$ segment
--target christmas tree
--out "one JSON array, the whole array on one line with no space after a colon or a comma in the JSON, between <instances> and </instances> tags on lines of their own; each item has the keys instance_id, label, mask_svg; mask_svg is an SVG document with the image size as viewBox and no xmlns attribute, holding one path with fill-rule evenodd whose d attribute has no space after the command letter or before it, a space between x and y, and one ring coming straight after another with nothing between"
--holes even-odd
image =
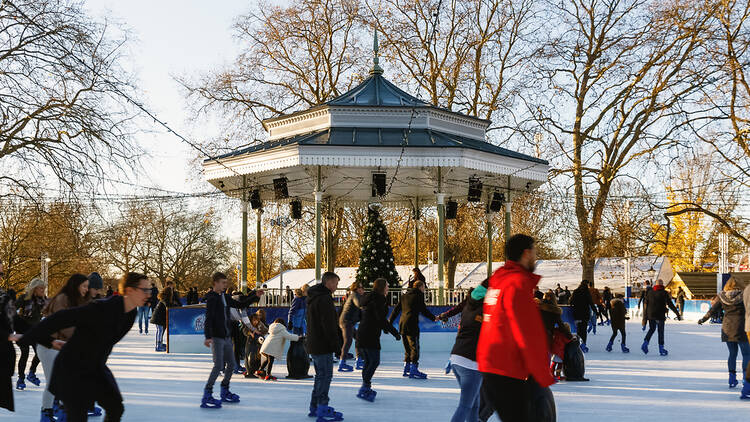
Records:
<instances>
[{"instance_id":1,"label":"christmas tree","mask_svg":"<svg viewBox=\"0 0 750 422\"><path fill-rule=\"evenodd\" d=\"M367 288L371 287L373 281L378 278L383 278L387 280L390 287L399 287L401 284L401 280L396 270L390 238L387 230L380 217L377 206L370 206L368 210L368 219L364 230L361 253L356 278L357 281Z\"/></svg>"}]
</instances>

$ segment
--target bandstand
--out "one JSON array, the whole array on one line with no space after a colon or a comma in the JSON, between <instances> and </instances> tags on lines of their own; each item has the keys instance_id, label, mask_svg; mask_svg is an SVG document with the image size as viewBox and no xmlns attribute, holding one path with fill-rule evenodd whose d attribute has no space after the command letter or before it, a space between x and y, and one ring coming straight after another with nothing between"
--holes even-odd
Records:
<instances>
[{"instance_id":1,"label":"bandstand","mask_svg":"<svg viewBox=\"0 0 750 422\"><path fill-rule=\"evenodd\" d=\"M302 205L315 206L315 278L320 281L322 256L322 220L324 212L340 207L365 206L375 202L411 210L415 219L415 265L419 248L419 209L437 205L438 225L437 277L440 288L444 285L444 239L446 212L455 212L456 204L468 201L486 203L488 212L505 212L505 234L509 236L512 197L518 193L535 189L546 181L549 168L547 161L493 145L485 139L489 121L447 110L425 102L405 92L386 79L378 62L377 36L374 45L374 64L367 79L341 96L309 109L264 120L263 125L268 134L267 142L203 161L203 170L206 180L226 194L242 201L242 228L243 258L241 274L243 284L247 279L247 224L249 207L256 211L256 281L260 281L262 207L264 202L289 203L292 218L299 218ZM492 273L492 219L487 218L488 240L487 274Z\"/></svg>"}]
</instances>

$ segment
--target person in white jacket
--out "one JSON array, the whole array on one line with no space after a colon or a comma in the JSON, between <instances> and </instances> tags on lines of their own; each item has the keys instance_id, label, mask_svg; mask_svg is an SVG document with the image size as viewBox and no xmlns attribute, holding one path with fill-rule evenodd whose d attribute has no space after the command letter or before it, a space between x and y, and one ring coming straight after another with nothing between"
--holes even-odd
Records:
<instances>
[{"instance_id":1,"label":"person in white jacket","mask_svg":"<svg viewBox=\"0 0 750 422\"><path fill-rule=\"evenodd\" d=\"M295 341L299 340L299 336L288 332L282 318L277 318L269 327L269 332L262 344L260 351L261 353L261 365L259 371L265 374L264 380L276 381L276 377L271 375L273 363L275 359L281 359L284 352L286 340Z\"/></svg>"}]
</instances>

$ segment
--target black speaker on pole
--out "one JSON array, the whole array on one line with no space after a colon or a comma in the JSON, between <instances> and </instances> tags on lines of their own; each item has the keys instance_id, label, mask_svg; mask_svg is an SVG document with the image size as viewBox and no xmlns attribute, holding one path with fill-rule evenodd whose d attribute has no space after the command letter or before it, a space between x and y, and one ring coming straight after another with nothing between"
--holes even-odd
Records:
<instances>
[{"instance_id":1,"label":"black speaker on pole","mask_svg":"<svg viewBox=\"0 0 750 422\"><path fill-rule=\"evenodd\" d=\"M251 191L250 198L250 204L252 209L258 209L262 208L262 203L260 197L260 193L258 189L253 189L255 190Z\"/></svg>"},{"instance_id":2,"label":"black speaker on pole","mask_svg":"<svg viewBox=\"0 0 750 422\"><path fill-rule=\"evenodd\" d=\"M479 202L481 199L483 184L480 179L476 177L469 178L468 202Z\"/></svg>"},{"instance_id":3,"label":"black speaker on pole","mask_svg":"<svg viewBox=\"0 0 750 422\"><path fill-rule=\"evenodd\" d=\"M492 212L498 212L501 210L502 206L505 201L505 197L503 193L494 192L492 196L492 198L489 205L489 210Z\"/></svg>"},{"instance_id":4,"label":"black speaker on pole","mask_svg":"<svg viewBox=\"0 0 750 422\"><path fill-rule=\"evenodd\" d=\"M293 219L297 219L297 220L302 218L302 202L299 200L294 200L290 202L291 214L291 218Z\"/></svg>"},{"instance_id":5,"label":"black speaker on pole","mask_svg":"<svg viewBox=\"0 0 750 422\"><path fill-rule=\"evenodd\" d=\"M386 193L386 173L372 173L372 197L383 197Z\"/></svg>"},{"instance_id":6,"label":"black speaker on pole","mask_svg":"<svg viewBox=\"0 0 750 422\"><path fill-rule=\"evenodd\" d=\"M458 203L456 201L450 200L446 203L446 213L445 218L449 220L452 219L456 219Z\"/></svg>"},{"instance_id":7,"label":"black speaker on pole","mask_svg":"<svg viewBox=\"0 0 750 422\"><path fill-rule=\"evenodd\" d=\"M289 197L288 190L287 181L287 177L279 177L281 178L274 179L273 182L275 195L275 199L279 200L280 199L285 199Z\"/></svg>"}]
</instances>

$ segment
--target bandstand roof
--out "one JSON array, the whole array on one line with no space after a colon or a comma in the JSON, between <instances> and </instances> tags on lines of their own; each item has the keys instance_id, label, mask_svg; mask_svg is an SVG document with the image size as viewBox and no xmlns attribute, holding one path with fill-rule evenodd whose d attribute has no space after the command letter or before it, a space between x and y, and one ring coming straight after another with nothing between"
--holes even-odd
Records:
<instances>
[{"instance_id":1,"label":"bandstand roof","mask_svg":"<svg viewBox=\"0 0 750 422\"><path fill-rule=\"evenodd\" d=\"M377 62L370 76L357 86L337 98L306 110L265 120L262 124L269 134L268 141L205 161L203 166L205 179L230 196L241 197L246 190L259 189L262 201L274 200L273 179L285 176L290 197L313 203L318 170L321 174L324 197L341 204L359 204L373 201L371 185L373 172L385 172L388 187L388 196L374 200L391 203L418 201L425 205L436 202L438 168L442 179L441 192L459 202L466 199L469 177L479 177L483 182L485 199L495 191L508 192L534 189L546 181L549 167L547 161L494 145L485 139L489 121L439 108L408 94L383 77Z\"/></svg>"}]
</instances>

